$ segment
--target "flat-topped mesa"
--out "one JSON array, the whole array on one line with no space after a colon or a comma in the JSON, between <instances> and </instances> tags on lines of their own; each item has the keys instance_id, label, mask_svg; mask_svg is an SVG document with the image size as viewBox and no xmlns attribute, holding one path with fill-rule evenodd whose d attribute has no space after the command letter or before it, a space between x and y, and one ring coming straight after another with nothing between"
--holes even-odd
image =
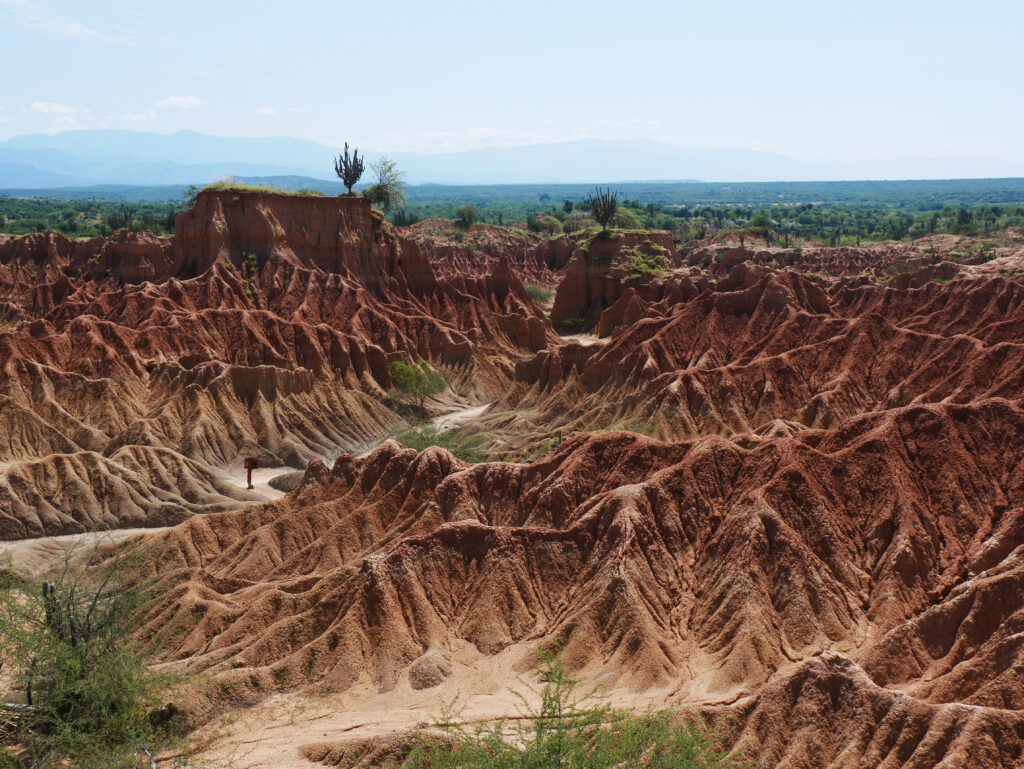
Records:
<instances>
[{"instance_id":1,"label":"flat-topped mesa","mask_svg":"<svg viewBox=\"0 0 1024 769\"><path fill-rule=\"evenodd\" d=\"M241 267L250 254L262 265L272 256L280 256L307 268L318 268L328 272L351 274L371 290L380 291L391 278L418 294L433 292L436 282L428 263L415 243L397 236L365 198L357 196L326 197L228 189L200 191L194 207L176 217L174 243L176 274L182 278L200 274L219 261Z\"/></svg>"}]
</instances>

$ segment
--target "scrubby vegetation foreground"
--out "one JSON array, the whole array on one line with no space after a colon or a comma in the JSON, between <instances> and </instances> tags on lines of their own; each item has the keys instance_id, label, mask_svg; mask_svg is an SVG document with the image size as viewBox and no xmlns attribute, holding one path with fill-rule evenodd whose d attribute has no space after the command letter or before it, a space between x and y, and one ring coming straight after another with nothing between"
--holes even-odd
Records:
<instances>
[{"instance_id":1,"label":"scrubby vegetation foreground","mask_svg":"<svg viewBox=\"0 0 1024 769\"><path fill-rule=\"evenodd\" d=\"M719 751L714 733L683 721L670 711L636 713L612 708L601 702L599 689L584 690L581 681L568 674L560 657L552 653L542 654L537 673L543 685L540 689L522 680L523 691L514 692L521 706L517 712L491 722L468 723L462 720L456 702L447 703L431 730L388 741L353 745L313 745L304 751L308 758L331 765L351 766L381 763L399 769L615 769L629 767L636 769L739 769L746 764Z\"/></svg>"},{"instance_id":2,"label":"scrubby vegetation foreground","mask_svg":"<svg viewBox=\"0 0 1024 769\"><path fill-rule=\"evenodd\" d=\"M0 590L0 693L0 740L0 769L47 769L51 767L79 767L89 769L148 766L153 758L179 743L184 729L181 710L167 699L178 678L155 672L147 663L151 650L135 635L154 596L153 587L138 580L139 567L148 552L127 544L107 559L98 547L81 563L73 564L71 550L55 568L53 581L32 582L6 570Z\"/></svg>"},{"instance_id":3,"label":"scrubby vegetation foreground","mask_svg":"<svg viewBox=\"0 0 1024 769\"><path fill-rule=\"evenodd\" d=\"M0 769L110 769L193 764L185 747L188 721L197 717L173 699L188 686L203 686L203 682L152 670L162 634L143 642L138 631L147 612L165 598L153 582L141 579L143 558L159 559L159 553L129 542L113 551L100 547L78 560L73 546L54 567L54 581L34 582L5 569L0 592L0 668L5 674L0 707ZM539 652L539 667L530 678L541 681L540 687L521 679L522 689L513 692L521 707L496 721L463 722L457 701L442 703L432 730L366 743L306 746L307 757L333 764L387 765L399 769L551 769L601 769L626 766L659 769L734 769L741 764L719 749L716 734L667 710L635 713L608 706L597 688L584 689L581 680L570 675L558 653Z\"/></svg>"}]
</instances>

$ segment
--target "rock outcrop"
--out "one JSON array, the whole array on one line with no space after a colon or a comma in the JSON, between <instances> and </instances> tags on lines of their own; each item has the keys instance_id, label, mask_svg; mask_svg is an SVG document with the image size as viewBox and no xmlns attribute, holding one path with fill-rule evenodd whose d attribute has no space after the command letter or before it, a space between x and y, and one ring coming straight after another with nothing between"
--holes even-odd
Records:
<instances>
[{"instance_id":1,"label":"rock outcrop","mask_svg":"<svg viewBox=\"0 0 1024 769\"><path fill-rule=\"evenodd\" d=\"M5 327L0 339L0 462L15 462L0 500L8 537L74 532L86 526L163 525L199 512L239 507L253 498L243 490L211 480L249 455L265 466L303 467L311 460L367 446L403 420L389 402L391 361L425 359L446 371L454 386L482 400L506 392L515 361L557 339L504 259L485 272L439 279L416 243L402 238L361 198L312 198L255 192L201 192L195 208L178 217L174 241L123 231L106 240L71 241L50 232L0 243L0 292ZM144 449L171 451L176 477L193 491L174 495L167 471L128 476L119 459ZM85 472L81 461L57 461L53 453L89 458ZM52 472L61 479L56 485L42 480ZM60 489L90 487L71 496ZM110 493L129 502L107 501Z\"/></svg>"}]
</instances>

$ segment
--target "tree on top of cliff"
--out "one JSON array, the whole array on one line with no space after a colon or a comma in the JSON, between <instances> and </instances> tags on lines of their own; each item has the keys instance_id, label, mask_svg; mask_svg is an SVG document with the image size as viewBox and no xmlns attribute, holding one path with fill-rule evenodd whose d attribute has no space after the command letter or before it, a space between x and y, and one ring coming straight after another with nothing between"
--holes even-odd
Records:
<instances>
[{"instance_id":1,"label":"tree on top of cliff","mask_svg":"<svg viewBox=\"0 0 1024 769\"><path fill-rule=\"evenodd\" d=\"M613 192L609 189L602 190L598 187L587 199L592 214L594 218L602 227L605 232L615 216L618 207L617 202L617 193Z\"/></svg>"},{"instance_id":2,"label":"tree on top of cliff","mask_svg":"<svg viewBox=\"0 0 1024 769\"><path fill-rule=\"evenodd\" d=\"M386 214L396 210L403 206L407 199L403 178L405 173L397 169L396 162L382 155L378 161L371 163L371 167L377 178L376 182L363 190L363 195Z\"/></svg>"},{"instance_id":3,"label":"tree on top of cliff","mask_svg":"<svg viewBox=\"0 0 1024 769\"><path fill-rule=\"evenodd\" d=\"M456 209L456 216L455 225L462 227L467 228L477 221L477 212L474 206L470 205L465 205Z\"/></svg>"},{"instance_id":4,"label":"tree on top of cliff","mask_svg":"<svg viewBox=\"0 0 1024 769\"><path fill-rule=\"evenodd\" d=\"M359 157L357 148L354 149L351 156L349 154L349 146L347 141L344 146L344 153L338 156L334 162L334 166L336 173L346 187L350 196L352 193L352 187L359 181L364 169L364 159Z\"/></svg>"}]
</instances>

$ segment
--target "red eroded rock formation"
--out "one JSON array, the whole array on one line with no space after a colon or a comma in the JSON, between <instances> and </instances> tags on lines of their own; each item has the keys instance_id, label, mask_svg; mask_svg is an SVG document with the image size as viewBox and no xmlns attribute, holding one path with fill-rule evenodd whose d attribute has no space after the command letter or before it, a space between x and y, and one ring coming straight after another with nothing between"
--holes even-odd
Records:
<instances>
[{"instance_id":1,"label":"red eroded rock formation","mask_svg":"<svg viewBox=\"0 0 1024 769\"><path fill-rule=\"evenodd\" d=\"M71 241L48 233L4 242L0 284L5 333L0 334L0 462L47 460L51 453L93 452L112 459L136 447L168 449L178 468L224 471L245 456L257 455L265 466L304 466L309 460L368 444L401 420L388 404L391 361L424 358L445 369L464 396L493 400L506 389L516 359L551 344L556 338L503 259L486 272L438 280L416 243L400 238L362 198L309 198L258 192L201 192L195 209L179 216L174 242L121 232L109 240ZM0 509L11 516L10 532L59 533L119 519L98 494L79 498L42 483L40 474L20 474L18 482L0 488ZM161 502L162 478L140 478L141 500L116 508L134 523L150 509L154 525L211 508L245 504L252 496L201 481L197 477L181 481L203 491ZM158 280L136 282L143 262L161 273ZM24 517L41 504L56 511L29 524ZM62 478L72 472L71 464L53 463Z\"/></svg>"},{"instance_id":2,"label":"red eroded rock formation","mask_svg":"<svg viewBox=\"0 0 1024 769\"><path fill-rule=\"evenodd\" d=\"M672 302L684 298L695 288L690 280L676 276L668 284L656 279L651 285L648 277L633 279L629 277L630 259L633 254L651 254L659 256L665 268L678 267L680 263L670 234L663 232L616 232L609 237L593 236L576 249L559 286L551 313L552 322L580 324L582 328L589 329L596 323L602 311L613 306L628 289L628 284L634 284L633 289L652 302L667 296Z\"/></svg>"},{"instance_id":3,"label":"red eroded rock formation","mask_svg":"<svg viewBox=\"0 0 1024 769\"><path fill-rule=\"evenodd\" d=\"M553 363L566 355L560 348L543 351L517 366L519 385L503 402L540 411L538 440L553 429L586 430L638 420L657 436L681 438L714 433L754 440L781 421L793 428L830 428L852 416L918 403L971 400L978 397L1019 398L1024 383L1020 373L1024 360L1024 285L1001 278L960 279L947 284L930 282L915 290L868 285L838 290L832 296L795 272L756 272L741 264L720 281L655 301L630 288L604 314L598 329L613 336L607 343L573 356L573 366ZM653 285L660 291L691 278L670 278Z\"/></svg>"},{"instance_id":4,"label":"red eroded rock formation","mask_svg":"<svg viewBox=\"0 0 1024 769\"><path fill-rule=\"evenodd\" d=\"M469 666L525 669L537 647L562 647L569 666L621 693L637 693L729 727L727 743L767 767L861 769L866 765L1006 769L1024 764L1024 495L1024 290L1013 254L976 266L920 255L914 243L865 249L747 250L703 243L677 252L667 236L645 233L549 240L474 227L458 243L423 222L406 239L358 198L309 198L253 192L204 192L170 240L123 233L104 241L71 241L47 234L0 241L0 538L39 536L95 527L178 525L148 537L159 555L148 562L166 591L146 623L165 655L205 671L222 691L258 693L305 686L426 692ZM533 461L465 464L436 446L419 453L380 439L402 420L390 395L390 362L420 358L443 370L459 403L495 403L472 424L490 454ZM244 456L307 469L283 499L262 505L223 475ZM560 340L522 283L559 281L552 318L596 333Z\"/></svg>"},{"instance_id":5,"label":"red eroded rock formation","mask_svg":"<svg viewBox=\"0 0 1024 769\"><path fill-rule=\"evenodd\" d=\"M168 598L149 618L153 629L186 620L190 632L166 652L212 672L226 685L271 688L312 682L343 689L365 681L386 691L400 684L424 649L457 649L483 660L511 646L562 646L568 663L617 687L661 690L669 701L731 718L739 747L748 747L766 767L856 766L866 748L916 761L915 766L960 765L1009 768L1021 756L1024 701L1024 595L1018 588L1024 574L1024 479L1011 448L1024 445L1024 410L1008 400L989 399L962 405L910 406L845 421L835 429L767 439L747 448L715 436L671 445L628 433L573 437L548 458L530 465L495 463L467 467L437 448L418 454L389 442L364 459L340 458L332 470L312 465L300 489L281 502L212 517L198 517L157 537ZM901 707L912 720L886 718L885 710ZM969 729L957 740L941 739L953 727Z\"/></svg>"},{"instance_id":6,"label":"red eroded rock formation","mask_svg":"<svg viewBox=\"0 0 1024 769\"><path fill-rule=\"evenodd\" d=\"M416 242L428 256L437 275L444 276L483 274L490 271L496 261L507 260L513 273L521 282L553 287L558 284L575 247L573 240L568 236L550 238L515 228L478 224L464 229L447 219L433 219L398 228L400 234Z\"/></svg>"}]
</instances>

